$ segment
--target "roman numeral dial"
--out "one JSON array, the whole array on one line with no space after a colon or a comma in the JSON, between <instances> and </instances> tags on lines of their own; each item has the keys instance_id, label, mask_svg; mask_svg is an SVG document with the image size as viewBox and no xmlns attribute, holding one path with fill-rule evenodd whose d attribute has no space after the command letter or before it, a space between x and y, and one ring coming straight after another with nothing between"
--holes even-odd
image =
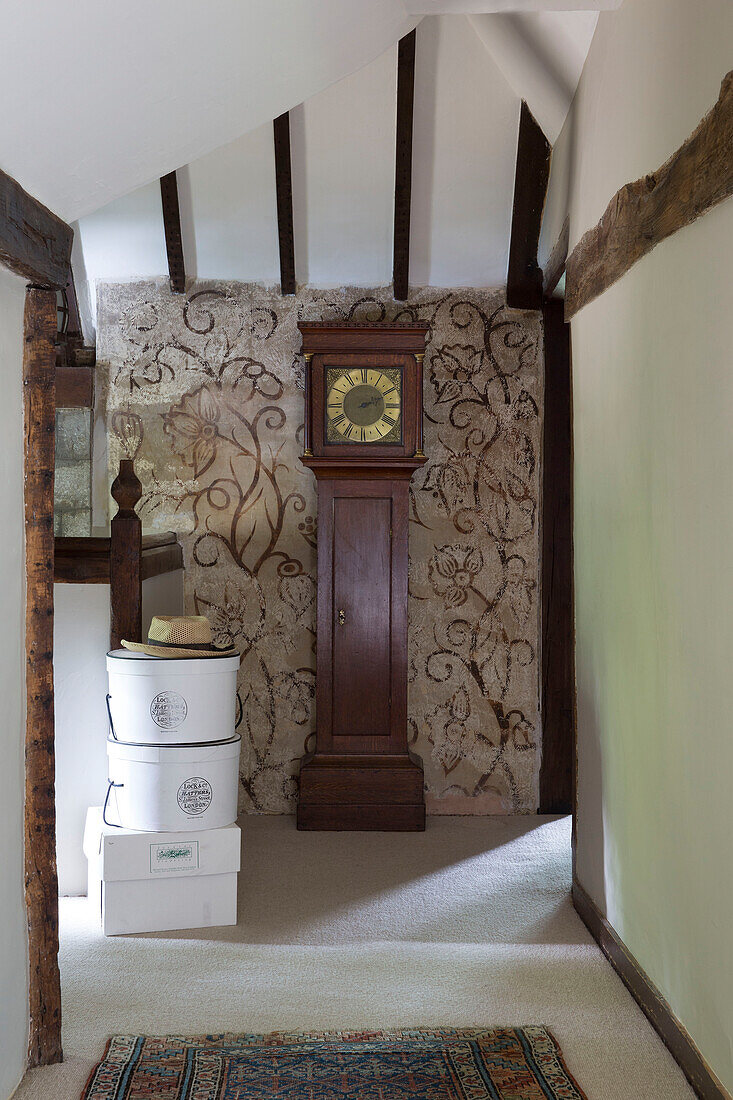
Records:
<instances>
[{"instance_id":1,"label":"roman numeral dial","mask_svg":"<svg viewBox=\"0 0 733 1100\"><path fill-rule=\"evenodd\" d=\"M359 367L355 368L326 368L326 433L328 442L349 443L400 443L402 439L402 372L400 368L382 368Z\"/></svg>"}]
</instances>

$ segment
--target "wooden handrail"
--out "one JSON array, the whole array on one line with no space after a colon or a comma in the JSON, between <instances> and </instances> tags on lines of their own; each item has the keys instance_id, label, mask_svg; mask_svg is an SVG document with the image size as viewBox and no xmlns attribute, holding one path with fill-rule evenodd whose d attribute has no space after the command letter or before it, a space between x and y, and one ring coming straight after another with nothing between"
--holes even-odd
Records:
<instances>
[{"instance_id":1,"label":"wooden handrail","mask_svg":"<svg viewBox=\"0 0 733 1100\"><path fill-rule=\"evenodd\" d=\"M135 510L142 491L131 459L121 461L120 473L112 486L112 493L118 505L118 511L112 521L110 536L55 537L54 583L110 584L110 648L118 648L121 638L141 641L142 619L142 583L147 579L183 568L182 549L174 532L142 534L141 521Z\"/></svg>"},{"instance_id":2,"label":"wooden handrail","mask_svg":"<svg viewBox=\"0 0 733 1100\"><path fill-rule=\"evenodd\" d=\"M109 561L111 542L111 536L56 536L55 541L55 583L110 583ZM179 569L183 567L182 549L174 532L163 532L142 535L142 580Z\"/></svg>"}]
</instances>

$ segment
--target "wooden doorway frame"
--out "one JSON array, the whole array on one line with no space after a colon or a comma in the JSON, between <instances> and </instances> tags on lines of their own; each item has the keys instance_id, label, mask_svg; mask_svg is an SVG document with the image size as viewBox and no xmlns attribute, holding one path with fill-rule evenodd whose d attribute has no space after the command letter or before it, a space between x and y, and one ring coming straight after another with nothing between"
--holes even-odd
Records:
<instances>
[{"instance_id":1,"label":"wooden doorway frame","mask_svg":"<svg viewBox=\"0 0 733 1100\"><path fill-rule=\"evenodd\" d=\"M62 1061L60 977L58 963L58 889L56 863L53 643L55 387L58 291L65 291L71 280L70 261L73 229L27 193L15 180L0 171L0 264L29 281L25 303L23 345L25 571L26 577L25 663L26 683L25 775L25 897L28 933L29 979L29 1017L28 1068Z\"/></svg>"}]
</instances>

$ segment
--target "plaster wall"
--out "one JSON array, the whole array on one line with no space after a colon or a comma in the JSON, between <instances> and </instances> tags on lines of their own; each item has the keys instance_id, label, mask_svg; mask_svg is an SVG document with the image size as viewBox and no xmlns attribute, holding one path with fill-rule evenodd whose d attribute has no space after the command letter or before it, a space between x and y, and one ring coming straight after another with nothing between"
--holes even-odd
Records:
<instances>
[{"instance_id":1,"label":"plaster wall","mask_svg":"<svg viewBox=\"0 0 733 1100\"><path fill-rule=\"evenodd\" d=\"M575 548L578 706L578 878L670 1005L724 1085L733 1091L733 955L730 944L730 914L733 909L730 778L733 768L729 697L733 583L733 503L731 495L733 388L729 258L733 244L733 203L729 200L665 241L572 320L575 457ZM552 184L569 194L571 245L596 221L618 186L658 167L690 133L717 98L720 81L730 67L733 9L725 0L628 0L615 15L601 15L570 118L555 152Z\"/></svg>"},{"instance_id":2,"label":"plaster wall","mask_svg":"<svg viewBox=\"0 0 733 1100\"><path fill-rule=\"evenodd\" d=\"M430 813L510 813L535 811L541 736L538 711L538 501L542 379L542 341L539 315L506 309L501 289L416 290L408 303L394 303L387 289L301 290L285 300L276 291L237 283L193 284L185 296L172 295L163 281L104 286L100 290L98 345L99 410L108 425L110 478L123 454L134 458L145 491L139 511L147 527L178 530L184 549L187 610L209 616L220 643L233 643L244 656L238 681L242 708L241 807L248 812L288 813L294 809L294 775L314 732L316 502L314 477L301 466L303 403L299 319L425 320L430 330L425 362L425 421L427 464L413 479L410 536L409 738L424 762Z\"/></svg>"},{"instance_id":3,"label":"plaster wall","mask_svg":"<svg viewBox=\"0 0 733 1100\"><path fill-rule=\"evenodd\" d=\"M3 536L0 542L0 620L4 625L0 639L0 695L3 713L0 722L0 874L3 882L0 891L0 1058L0 1099L7 1100L18 1084L25 1069L28 1029L27 950L23 879L24 739L24 598L23 441L22 378L23 317L25 294L25 282L0 266L0 382L4 399L0 405L0 512L3 518Z\"/></svg>"}]
</instances>

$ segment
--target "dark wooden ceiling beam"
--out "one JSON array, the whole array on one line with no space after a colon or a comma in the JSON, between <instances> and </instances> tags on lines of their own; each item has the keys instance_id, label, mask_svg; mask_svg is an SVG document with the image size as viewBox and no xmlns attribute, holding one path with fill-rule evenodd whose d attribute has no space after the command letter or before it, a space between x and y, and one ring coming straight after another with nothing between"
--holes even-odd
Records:
<instances>
[{"instance_id":1,"label":"dark wooden ceiling beam","mask_svg":"<svg viewBox=\"0 0 733 1100\"><path fill-rule=\"evenodd\" d=\"M184 293L186 280L181 228L178 189L176 172L174 171L160 178L162 208L171 290L176 293Z\"/></svg>"},{"instance_id":2,"label":"dark wooden ceiling beam","mask_svg":"<svg viewBox=\"0 0 733 1100\"><path fill-rule=\"evenodd\" d=\"M0 263L36 285L52 288L66 288L70 275L70 258L74 230L30 195L11 177L0 170Z\"/></svg>"},{"instance_id":3,"label":"dark wooden ceiling beam","mask_svg":"<svg viewBox=\"0 0 733 1100\"><path fill-rule=\"evenodd\" d=\"M513 207L507 281L507 305L523 309L541 309L543 297L543 275L538 263L538 249L542 216L549 177L551 146L526 104L523 100L521 106L516 164Z\"/></svg>"},{"instance_id":4,"label":"dark wooden ceiling beam","mask_svg":"<svg viewBox=\"0 0 733 1100\"><path fill-rule=\"evenodd\" d=\"M281 286L281 294L286 295L294 295L296 290L292 190L292 180L289 111L273 120L276 190Z\"/></svg>"},{"instance_id":5,"label":"dark wooden ceiling beam","mask_svg":"<svg viewBox=\"0 0 733 1100\"><path fill-rule=\"evenodd\" d=\"M662 240L694 221L712 207L733 194L733 69L723 79L718 100L693 133L657 171L622 187L611 200L599 222L585 233L568 258L566 268L565 316L568 321L585 305L601 294Z\"/></svg>"},{"instance_id":6,"label":"dark wooden ceiling beam","mask_svg":"<svg viewBox=\"0 0 733 1100\"><path fill-rule=\"evenodd\" d=\"M409 292L409 274L412 156L416 29L400 40L398 50L395 185L394 220L394 249L393 272L394 296L396 300L407 300Z\"/></svg>"}]
</instances>

